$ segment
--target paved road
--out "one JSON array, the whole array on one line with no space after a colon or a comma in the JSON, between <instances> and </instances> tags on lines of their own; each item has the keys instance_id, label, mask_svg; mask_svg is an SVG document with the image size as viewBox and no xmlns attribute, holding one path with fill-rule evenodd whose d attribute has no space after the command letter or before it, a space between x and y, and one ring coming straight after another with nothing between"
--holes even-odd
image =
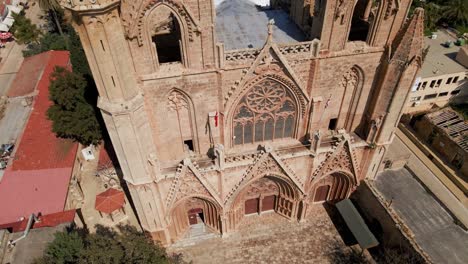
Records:
<instances>
[{"instance_id":1,"label":"paved road","mask_svg":"<svg viewBox=\"0 0 468 264\"><path fill-rule=\"evenodd\" d=\"M0 96L5 95L9 89L10 86L16 75L16 74L20 67L23 61L22 50L24 47L24 45L19 45L14 42L8 42L6 48L1 50L0 57L2 57L2 61L0 65Z\"/></svg>"}]
</instances>

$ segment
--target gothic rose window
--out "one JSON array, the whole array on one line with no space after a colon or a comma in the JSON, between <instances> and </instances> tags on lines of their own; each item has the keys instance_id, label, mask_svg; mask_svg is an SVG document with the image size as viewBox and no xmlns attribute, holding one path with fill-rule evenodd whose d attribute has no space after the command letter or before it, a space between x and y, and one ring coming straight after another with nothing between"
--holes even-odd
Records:
<instances>
[{"instance_id":1,"label":"gothic rose window","mask_svg":"<svg viewBox=\"0 0 468 264\"><path fill-rule=\"evenodd\" d=\"M265 79L254 86L240 101L235 111L233 119L234 144L238 145L277 139L293 137L294 135L297 113L297 107L288 89L278 82L270 79Z\"/></svg>"}]
</instances>

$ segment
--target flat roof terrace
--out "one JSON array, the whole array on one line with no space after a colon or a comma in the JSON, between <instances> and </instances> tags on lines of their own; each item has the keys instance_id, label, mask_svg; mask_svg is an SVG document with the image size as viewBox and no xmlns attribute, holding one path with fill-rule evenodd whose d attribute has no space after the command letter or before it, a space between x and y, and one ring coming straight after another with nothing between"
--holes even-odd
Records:
<instances>
[{"instance_id":1,"label":"flat roof terrace","mask_svg":"<svg viewBox=\"0 0 468 264\"><path fill-rule=\"evenodd\" d=\"M420 74L422 78L426 78L438 76L444 74L450 74L462 72L468 71L463 65L456 61L456 56L460 48L459 46L454 45L451 47L445 47L444 44L445 42L450 41L454 42L457 39L450 35L444 30L439 30L434 34L438 35L436 39L425 37L425 45L429 46L429 50L422 67Z\"/></svg>"},{"instance_id":2,"label":"flat roof terrace","mask_svg":"<svg viewBox=\"0 0 468 264\"><path fill-rule=\"evenodd\" d=\"M267 27L269 20L273 19L275 21L273 39L276 43L283 44L300 42L307 40L304 34L299 28L289 17L287 13L282 10L271 9L256 4L257 2L261 4L261 0L223 0L216 3L216 27L217 41L223 43L226 50L253 48L261 48L265 43L268 34Z\"/></svg>"}]
</instances>

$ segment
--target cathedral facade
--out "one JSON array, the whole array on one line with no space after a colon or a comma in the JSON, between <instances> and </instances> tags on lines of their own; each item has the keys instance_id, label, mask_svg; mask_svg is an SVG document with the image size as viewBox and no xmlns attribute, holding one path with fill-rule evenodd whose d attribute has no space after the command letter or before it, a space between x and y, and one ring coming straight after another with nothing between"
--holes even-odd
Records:
<instances>
[{"instance_id":1,"label":"cathedral facade","mask_svg":"<svg viewBox=\"0 0 468 264\"><path fill-rule=\"evenodd\" d=\"M423 43L423 10L418 9L408 18L411 0L272 0L269 7L263 7L247 0L62 0L61 6L72 13L74 25L79 34L100 95L98 102L142 226L156 240L168 245L182 238L192 224L203 222L211 232L226 235L235 231L249 215L272 211L293 221L302 221L314 206L347 198L364 178L375 176L388 145L391 141L416 74L421 67Z\"/></svg>"}]
</instances>

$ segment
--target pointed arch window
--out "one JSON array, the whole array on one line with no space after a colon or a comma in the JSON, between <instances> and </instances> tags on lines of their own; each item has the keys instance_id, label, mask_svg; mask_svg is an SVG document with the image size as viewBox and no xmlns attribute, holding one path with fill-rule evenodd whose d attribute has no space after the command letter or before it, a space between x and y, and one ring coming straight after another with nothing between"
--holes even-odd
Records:
<instances>
[{"instance_id":1,"label":"pointed arch window","mask_svg":"<svg viewBox=\"0 0 468 264\"><path fill-rule=\"evenodd\" d=\"M181 27L178 20L173 12L167 6L161 5L154 10L151 14L151 39L155 48L159 65L160 64L169 63L182 62L182 38Z\"/></svg>"},{"instance_id":2,"label":"pointed arch window","mask_svg":"<svg viewBox=\"0 0 468 264\"><path fill-rule=\"evenodd\" d=\"M297 106L293 97L289 90L283 84L271 79L265 79L255 85L243 96L235 110L233 120L233 144L238 145L294 137L297 115Z\"/></svg>"},{"instance_id":3,"label":"pointed arch window","mask_svg":"<svg viewBox=\"0 0 468 264\"><path fill-rule=\"evenodd\" d=\"M174 148L181 147L182 151L190 153L198 150L196 142L196 134L194 130L196 126L194 123L194 111L192 103L190 99L184 94L177 90L173 90L169 93L168 100L168 111L167 116L176 120L177 120L177 129L172 132L178 134L180 140L180 144L174 144Z\"/></svg>"}]
</instances>

